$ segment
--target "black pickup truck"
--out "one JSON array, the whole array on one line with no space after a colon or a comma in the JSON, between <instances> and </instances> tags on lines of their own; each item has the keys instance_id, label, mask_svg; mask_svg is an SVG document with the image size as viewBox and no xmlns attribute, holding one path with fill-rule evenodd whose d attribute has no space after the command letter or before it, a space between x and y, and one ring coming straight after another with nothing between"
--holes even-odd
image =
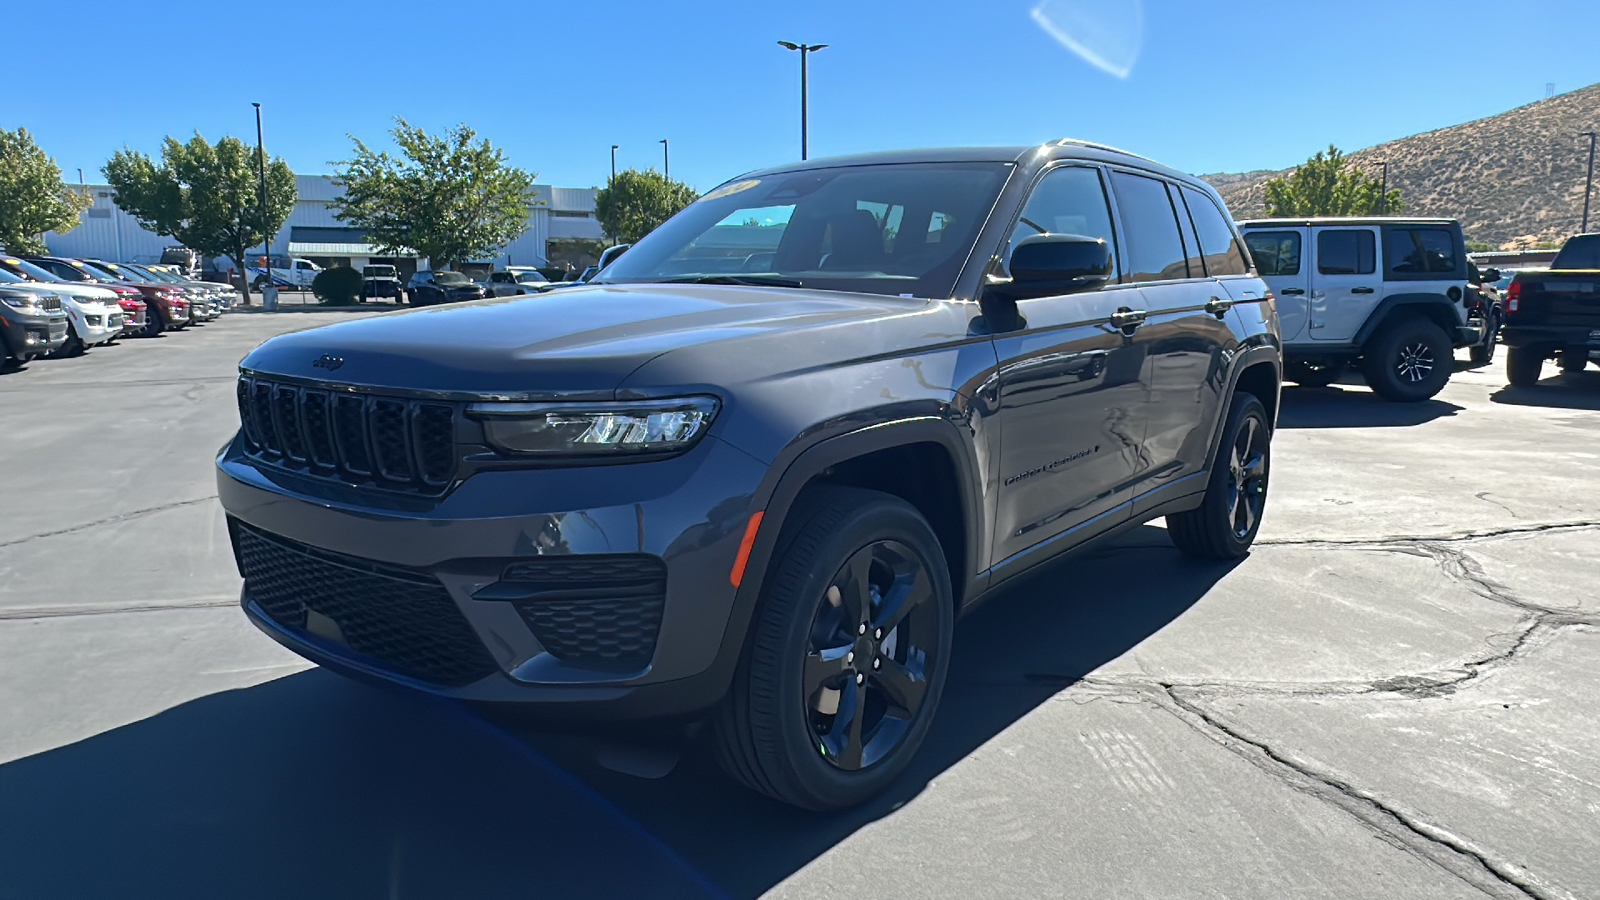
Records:
<instances>
[{"instance_id":1,"label":"black pickup truck","mask_svg":"<svg viewBox=\"0 0 1600 900\"><path fill-rule=\"evenodd\" d=\"M1563 372L1581 372L1600 349L1600 232L1574 236L1568 240L1547 271L1519 272L1510 284L1504 301L1505 321L1501 337L1507 348L1507 373L1510 384L1520 386L1537 384L1544 360L1559 355Z\"/></svg>"}]
</instances>

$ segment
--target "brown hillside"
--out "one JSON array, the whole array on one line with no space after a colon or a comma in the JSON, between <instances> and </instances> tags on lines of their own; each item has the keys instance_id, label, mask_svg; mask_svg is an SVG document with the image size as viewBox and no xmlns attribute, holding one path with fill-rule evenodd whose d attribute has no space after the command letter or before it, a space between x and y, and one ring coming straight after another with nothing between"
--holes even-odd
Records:
<instances>
[{"instance_id":1,"label":"brown hillside","mask_svg":"<svg viewBox=\"0 0 1600 900\"><path fill-rule=\"evenodd\" d=\"M1379 173L1378 161L1389 161L1389 185L1402 191L1407 214L1459 218L1469 240L1521 247L1537 241L1558 241L1575 232L1581 223L1588 142L1577 133L1600 128L1600 88L1598 84L1477 121L1393 141L1350 154L1350 158L1376 177ZM1237 219L1262 214L1265 182L1293 170L1202 176L1219 190ZM1599 195L1591 214L1591 229L1600 213Z\"/></svg>"}]
</instances>

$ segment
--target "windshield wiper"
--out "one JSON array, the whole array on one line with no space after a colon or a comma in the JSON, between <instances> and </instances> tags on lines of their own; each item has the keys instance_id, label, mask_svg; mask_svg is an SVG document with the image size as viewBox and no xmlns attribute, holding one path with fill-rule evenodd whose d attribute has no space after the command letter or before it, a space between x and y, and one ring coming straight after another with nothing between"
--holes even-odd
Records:
<instances>
[{"instance_id":1,"label":"windshield wiper","mask_svg":"<svg viewBox=\"0 0 1600 900\"><path fill-rule=\"evenodd\" d=\"M803 286L801 280L774 276L719 274L666 279L664 283L719 284L798 288Z\"/></svg>"}]
</instances>

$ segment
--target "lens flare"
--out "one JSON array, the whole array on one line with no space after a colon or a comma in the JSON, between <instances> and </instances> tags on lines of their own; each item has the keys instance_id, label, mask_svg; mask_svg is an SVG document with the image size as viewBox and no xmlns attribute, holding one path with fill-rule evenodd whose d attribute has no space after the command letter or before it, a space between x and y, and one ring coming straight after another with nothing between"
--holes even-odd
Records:
<instances>
[{"instance_id":1,"label":"lens flare","mask_svg":"<svg viewBox=\"0 0 1600 900\"><path fill-rule=\"evenodd\" d=\"M1031 10L1031 16L1044 31L1084 61L1117 78L1126 79L1132 72L1142 48L1144 21L1142 0L1042 0Z\"/></svg>"}]
</instances>

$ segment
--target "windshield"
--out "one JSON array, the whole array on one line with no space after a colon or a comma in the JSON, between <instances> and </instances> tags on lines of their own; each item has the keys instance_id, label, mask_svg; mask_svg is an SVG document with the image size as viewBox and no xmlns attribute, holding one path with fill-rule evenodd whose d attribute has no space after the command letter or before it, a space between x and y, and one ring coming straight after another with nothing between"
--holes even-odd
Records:
<instances>
[{"instance_id":1,"label":"windshield","mask_svg":"<svg viewBox=\"0 0 1600 900\"><path fill-rule=\"evenodd\" d=\"M137 282L145 280L115 271L109 264L94 264L80 260L73 263L74 267L81 271L86 273L98 281L118 281Z\"/></svg>"},{"instance_id":2,"label":"windshield","mask_svg":"<svg viewBox=\"0 0 1600 900\"><path fill-rule=\"evenodd\" d=\"M27 280L0 267L0 283L12 284L19 283L25 283Z\"/></svg>"},{"instance_id":3,"label":"windshield","mask_svg":"<svg viewBox=\"0 0 1600 900\"><path fill-rule=\"evenodd\" d=\"M717 280L920 297L949 297L977 232L995 202L1011 166L1004 163L929 163L860 166L781 173L724 184L684 210L604 269L598 283L632 283Z\"/></svg>"},{"instance_id":4,"label":"windshield","mask_svg":"<svg viewBox=\"0 0 1600 900\"><path fill-rule=\"evenodd\" d=\"M546 278L538 272L523 272L515 274L515 282L523 284L535 284L548 283Z\"/></svg>"},{"instance_id":5,"label":"windshield","mask_svg":"<svg viewBox=\"0 0 1600 900\"><path fill-rule=\"evenodd\" d=\"M29 278L40 281L53 282L63 280L51 272L24 260L13 258L5 258L3 262L5 268Z\"/></svg>"},{"instance_id":6,"label":"windshield","mask_svg":"<svg viewBox=\"0 0 1600 900\"><path fill-rule=\"evenodd\" d=\"M433 275L435 283L442 286L450 286L465 285L471 283L469 279L463 274L458 272L438 272Z\"/></svg>"},{"instance_id":7,"label":"windshield","mask_svg":"<svg viewBox=\"0 0 1600 900\"><path fill-rule=\"evenodd\" d=\"M362 270L365 277L391 278L396 276L396 269L392 266L367 266Z\"/></svg>"},{"instance_id":8,"label":"windshield","mask_svg":"<svg viewBox=\"0 0 1600 900\"><path fill-rule=\"evenodd\" d=\"M154 283L155 279L138 272L130 268L116 264L106 263L94 263L93 265L108 273L111 277L130 282L145 282Z\"/></svg>"},{"instance_id":9,"label":"windshield","mask_svg":"<svg viewBox=\"0 0 1600 900\"><path fill-rule=\"evenodd\" d=\"M173 283L178 283L182 280L162 271L123 264L120 268L126 270L130 270L136 273L144 276L149 280L156 282Z\"/></svg>"}]
</instances>

